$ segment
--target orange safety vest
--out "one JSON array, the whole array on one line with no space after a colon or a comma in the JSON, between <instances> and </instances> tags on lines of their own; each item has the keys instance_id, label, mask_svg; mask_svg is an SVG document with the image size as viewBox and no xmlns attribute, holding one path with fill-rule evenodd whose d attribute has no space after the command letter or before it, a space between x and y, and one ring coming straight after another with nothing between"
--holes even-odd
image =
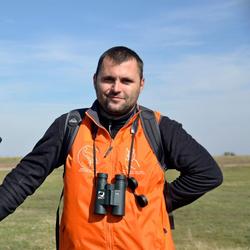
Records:
<instances>
[{"instance_id":1,"label":"orange safety vest","mask_svg":"<svg viewBox=\"0 0 250 250\"><path fill-rule=\"evenodd\" d=\"M86 112L86 116L83 120L70 152L66 160L64 180L64 204L60 227L60 235L59 250L91 250L106 249L113 250L128 249L135 250L139 249L148 250L156 249L167 250L175 250L163 193L164 183L164 173L161 168L155 155L152 151L144 135L143 129L139 120L133 148L130 175L134 177L138 182L138 187L135 194L144 194L148 200L148 205L142 208L137 205L134 195L127 189L125 203L125 216L115 216L110 213L106 215L100 215L94 214L95 191L94 178L93 153L93 142L91 130L91 124L94 122L98 127L95 143L96 151L96 165L97 173L108 173L108 183L112 183L116 174L128 174L128 165L131 141L131 125L138 115L138 113L133 116L119 131L113 140L107 130L97 123L90 113ZM156 112L156 115L159 119L160 114Z\"/></svg>"}]
</instances>

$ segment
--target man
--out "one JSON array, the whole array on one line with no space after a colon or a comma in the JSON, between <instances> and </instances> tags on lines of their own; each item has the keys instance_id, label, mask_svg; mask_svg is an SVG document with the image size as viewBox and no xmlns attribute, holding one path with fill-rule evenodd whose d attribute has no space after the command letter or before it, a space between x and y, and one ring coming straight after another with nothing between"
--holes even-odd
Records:
<instances>
[{"instance_id":1,"label":"man","mask_svg":"<svg viewBox=\"0 0 250 250\"><path fill-rule=\"evenodd\" d=\"M108 50L100 57L96 72L93 78L97 99L92 106L86 112L68 156L62 155L62 145L66 115L62 115L54 122L34 148L5 179L0 189L0 219L4 218L15 210L17 206L21 204L27 196L33 193L54 169L65 163L64 188L64 207L60 227L60 249L174 249L169 220L168 213L182 206L189 204L210 190L221 184L222 180L222 173L210 154L185 131L180 124L155 112L159 125L165 157L165 164L170 168L180 171L180 177L171 183L165 183L164 174L157 159L147 141L142 127L141 120L137 118L142 109L137 102L139 96L144 86L143 69L143 62L135 52L125 47L115 47ZM124 175L130 180L136 180L138 187L127 188L125 192L125 212L121 215L116 215L110 206L105 206L106 210L102 213L95 210L97 198L102 200L104 188L96 195L100 187L99 180L100 176L107 178L106 183L114 183L119 181L115 179L116 175ZM136 198L141 194L145 195L145 204L138 203Z\"/></svg>"}]
</instances>

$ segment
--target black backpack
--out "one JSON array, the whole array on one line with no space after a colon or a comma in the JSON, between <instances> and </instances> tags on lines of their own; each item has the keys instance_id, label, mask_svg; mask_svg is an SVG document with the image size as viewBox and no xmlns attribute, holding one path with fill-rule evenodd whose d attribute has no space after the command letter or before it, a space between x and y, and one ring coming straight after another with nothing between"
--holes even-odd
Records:
<instances>
[{"instance_id":1,"label":"black backpack","mask_svg":"<svg viewBox=\"0 0 250 250\"><path fill-rule=\"evenodd\" d=\"M141 111L139 115L143 130L147 140L150 146L157 158L164 172L167 170L164 159L164 152L161 137L159 126L155 116L154 112L146 107L140 106ZM67 114L64 131L64 136L62 150L62 154L65 159L65 161L70 150L76 136L81 123L84 118L85 112L89 109L76 109L71 111ZM63 196L63 189L62 191L57 211L56 220L56 249L59 249L59 219L60 203ZM171 213L169 214L171 229L174 229L173 215Z\"/></svg>"}]
</instances>

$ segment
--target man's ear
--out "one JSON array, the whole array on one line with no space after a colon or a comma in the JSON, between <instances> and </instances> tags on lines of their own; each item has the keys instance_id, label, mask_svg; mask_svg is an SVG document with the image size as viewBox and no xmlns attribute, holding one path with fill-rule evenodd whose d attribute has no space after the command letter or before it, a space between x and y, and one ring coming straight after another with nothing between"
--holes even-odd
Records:
<instances>
[{"instance_id":1,"label":"man's ear","mask_svg":"<svg viewBox=\"0 0 250 250\"><path fill-rule=\"evenodd\" d=\"M143 77L140 82L140 92L143 90L145 82L145 79Z\"/></svg>"},{"instance_id":2,"label":"man's ear","mask_svg":"<svg viewBox=\"0 0 250 250\"><path fill-rule=\"evenodd\" d=\"M93 81L94 87L96 90L97 79L96 72L93 76Z\"/></svg>"}]
</instances>

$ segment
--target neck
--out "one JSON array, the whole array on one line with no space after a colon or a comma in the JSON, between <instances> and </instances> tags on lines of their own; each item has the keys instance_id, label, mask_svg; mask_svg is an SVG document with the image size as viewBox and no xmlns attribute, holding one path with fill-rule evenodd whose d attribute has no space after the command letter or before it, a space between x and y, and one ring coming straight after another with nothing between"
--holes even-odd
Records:
<instances>
[{"instance_id":1,"label":"neck","mask_svg":"<svg viewBox=\"0 0 250 250\"><path fill-rule=\"evenodd\" d=\"M133 112L134 114L135 108L136 110L136 105L128 112L126 114L120 115L114 115L107 113L99 104L99 108L101 116L102 116L109 120L123 120L125 118L130 117Z\"/></svg>"},{"instance_id":2,"label":"neck","mask_svg":"<svg viewBox=\"0 0 250 250\"><path fill-rule=\"evenodd\" d=\"M136 106L137 108L136 104L133 109L129 112L124 115L120 116L113 116L104 111L99 104L99 119L102 126L105 127L110 134L112 138L114 138L118 132L127 122L134 114L136 111Z\"/></svg>"}]
</instances>

